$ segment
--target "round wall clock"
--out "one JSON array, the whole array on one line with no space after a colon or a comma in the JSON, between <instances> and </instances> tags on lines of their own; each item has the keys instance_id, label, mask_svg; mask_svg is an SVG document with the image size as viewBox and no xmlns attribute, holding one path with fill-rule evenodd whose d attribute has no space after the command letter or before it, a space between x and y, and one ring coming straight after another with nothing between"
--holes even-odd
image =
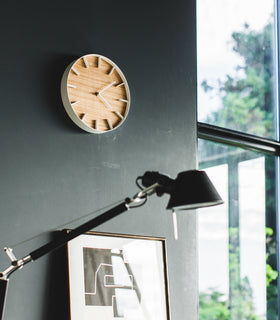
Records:
<instances>
[{"instance_id":1,"label":"round wall clock","mask_svg":"<svg viewBox=\"0 0 280 320\"><path fill-rule=\"evenodd\" d=\"M61 93L63 104L67 113L74 123L84 130L91 133L103 133L111 131L119 127L125 120L128 114L130 103L130 94L128 84L124 75L117 65L109 59L101 55L95 54L89 54L81 57L70 64L66 69L63 75L61 83Z\"/></svg>"}]
</instances>

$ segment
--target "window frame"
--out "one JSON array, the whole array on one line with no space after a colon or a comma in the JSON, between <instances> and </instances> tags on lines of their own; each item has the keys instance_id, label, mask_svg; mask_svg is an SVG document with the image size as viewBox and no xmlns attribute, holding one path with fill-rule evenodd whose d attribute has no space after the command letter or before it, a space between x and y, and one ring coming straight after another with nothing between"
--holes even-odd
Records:
<instances>
[{"instance_id":1,"label":"window frame","mask_svg":"<svg viewBox=\"0 0 280 320\"><path fill-rule=\"evenodd\" d=\"M241 132L212 125L200 122L197 123L198 138L212 141L243 148L267 154L276 156L280 156L280 141L272 140L264 138Z\"/></svg>"}]
</instances>

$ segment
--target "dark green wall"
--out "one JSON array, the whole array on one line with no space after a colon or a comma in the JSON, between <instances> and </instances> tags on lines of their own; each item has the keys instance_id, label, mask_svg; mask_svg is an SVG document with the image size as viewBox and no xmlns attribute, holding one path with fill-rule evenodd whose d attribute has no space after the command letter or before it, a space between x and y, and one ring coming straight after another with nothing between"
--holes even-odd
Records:
<instances>
[{"instance_id":1,"label":"dark green wall","mask_svg":"<svg viewBox=\"0 0 280 320\"><path fill-rule=\"evenodd\" d=\"M136 193L135 178L148 170L156 170L174 177L178 172L196 167L196 66L195 1L176 0L172 2L166 0L140 1L63 0L59 1L6 1L1 4L0 92L1 96L0 141L1 153L0 182L1 247L12 246L16 255L24 256L49 239L50 231L63 228L65 223ZM86 53L99 53L113 60L124 72L130 86L132 101L128 119L120 128L111 133L101 135L87 134L76 127L66 115L60 99L60 80L64 70L70 62ZM170 297L172 320L196 319L197 308L196 237L196 220L194 211L179 216L180 241L173 241L171 214L165 210L168 198L155 198L150 199L146 206L129 212L103 225L98 231L158 236L167 238ZM11 277L6 308L5 320L67 319L66 311L67 305L55 301L67 301L67 293L59 284L60 275L63 271L63 259L57 253L28 265ZM0 255L0 264L2 271L10 262L3 251ZM66 226L73 228L84 220Z\"/></svg>"}]
</instances>

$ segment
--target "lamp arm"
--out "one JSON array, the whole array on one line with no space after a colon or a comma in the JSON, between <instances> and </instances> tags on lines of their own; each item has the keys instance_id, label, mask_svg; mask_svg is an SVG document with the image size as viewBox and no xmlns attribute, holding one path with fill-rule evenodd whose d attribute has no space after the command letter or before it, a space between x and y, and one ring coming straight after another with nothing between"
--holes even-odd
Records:
<instances>
[{"instance_id":1,"label":"lamp arm","mask_svg":"<svg viewBox=\"0 0 280 320\"><path fill-rule=\"evenodd\" d=\"M6 299L9 280L10 275L17 270L22 268L26 264L32 261L34 261L47 254L61 247L71 240L88 231L100 225L133 207L132 205L140 202L144 200L149 196L157 192L157 189L161 187L161 185L155 182L154 184L141 191L135 195L132 199L127 198L120 204L94 218L87 222L68 232L62 232L58 238L40 247L21 259L16 259L13 253L11 248L5 248L6 253L11 261L11 265L6 269L0 273L0 320L3 319L5 303Z\"/></svg>"},{"instance_id":2,"label":"lamp arm","mask_svg":"<svg viewBox=\"0 0 280 320\"><path fill-rule=\"evenodd\" d=\"M128 210L129 206L130 199L125 199L122 203L103 213L87 222L68 232L61 232L57 239L55 239L33 251L28 255L21 259L16 260L11 258L12 249L6 247L5 250L11 260L11 265L7 269L0 273L0 279L8 279L11 274L18 269L22 268L26 264L32 261L34 261L47 254L59 248L64 245L71 240L84 233L102 224L120 214Z\"/></svg>"},{"instance_id":3,"label":"lamp arm","mask_svg":"<svg viewBox=\"0 0 280 320\"><path fill-rule=\"evenodd\" d=\"M11 274L18 269L22 268L26 264L32 261L34 261L47 254L61 247L71 240L88 231L108 221L126 211L131 208L133 208L132 204L141 202L142 200L155 193L156 193L157 188L161 186L157 183L156 183L137 193L132 199L127 198L120 204L116 206L94 218L72 230L68 232L62 232L57 239L55 239L33 251L28 255L20 259L16 259L12 252L12 249L8 248L4 248L7 254L11 261L11 265L6 269L0 273L0 280L8 279Z\"/></svg>"},{"instance_id":4,"label":"lamp arm","mask_svg":"<svg viewBox=\"0 0 280 320\"><path fill-rule=\"evenodd\" d=\"M71 240L84 233L102 224L120 214L128 210L129 208L127 204L127 199L120 204L113 208L85 223L72 230L67 233L63 233L59 238L52 241L35 250L30 253L31 259L34 261L54 250L64 245Z\"/></svg>"},{"instance_id":5,"label":"lamp arm","mask_svg":"<svg viewBox=\"0 0 280 320\"><path fill-rule=\"evenodd\" d=\"M64 245L71 240L84 233L108 221L131 208L131 204L141 201L144 197L149 196L156 192L156 188L160 186L157 183L141 191L135 195L132 199L126 198L122 203L103 213L89 221L66 233L62 234L62 236L57 239L52 241L30 253L30 258L34 261L46 254Z\"/></svg>"}]
</instances>

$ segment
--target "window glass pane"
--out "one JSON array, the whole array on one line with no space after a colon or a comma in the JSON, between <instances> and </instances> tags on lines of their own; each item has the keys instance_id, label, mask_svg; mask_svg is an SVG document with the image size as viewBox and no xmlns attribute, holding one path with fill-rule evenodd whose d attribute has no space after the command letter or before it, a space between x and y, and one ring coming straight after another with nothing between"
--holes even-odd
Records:
<instances>
[{"instance_id":1,"label":"window glass pane","mask_svg":"<svg viewBox=\"0 0 280 320\"><path fill-rule=\"evenodd\" d=\"M273 156L265 156L261 154L204 140L199 140L200 167L206 170L226 204L216 207L200 209L198 217L199 221L199 279L200 301L200 320L213 320L278 319L277 298L277 268L276 245L276 218L275 195L275 160Z\"/></svg>"},{"instance_id":2,"label":"window glass pane","mask_svg":"<svg viewBox=\"0 0 280 320\"><path fill-rule=\"evenodd\" d=\"M276 80L274 73L273 55L274 47L274 0L197 0L197 42L198 48L197 52L198 66L198 117L199 121L268 138L275 138L274 119L274 84Z\"/></svg>"},{"instance_id":3,"label":"window glass pane","mask_svg":"<svg viewBox=\"0 0 280 320\"><path fill-rule=\"evenodd\" d=\"M257 158L243 161L238 164L239 200L239 212L240 210L239 222L240 278L245 279L250 286L253 292L255 309L257 315L266 315L266 253L265 204L265 158L261 156Z\"/></svg>"},{"instance_id":4,"label":"window glass pane","mask_svg":"<svg viewBox=\"0 0 280 320\"><path fill-rule=\"evenodd\" d=\"M201 271L206 271L199 274L200 292L201 294L209 292L209 289L221 293L219 294L227 295L229 290L229 284L228 269L229 259L228 255L229 251L228 222L228 216L227 212L228 202L228 195L227 191L228 181L228 168L227 164L223 164L207 168L207 173L210 179L214 182L216 187L225 203L224 205L215 207L209 207L206 214L203 209L199 215L199 264L201 267ZM209 259L210 255L215 259Z\"/></svg>"}]
</instances>

